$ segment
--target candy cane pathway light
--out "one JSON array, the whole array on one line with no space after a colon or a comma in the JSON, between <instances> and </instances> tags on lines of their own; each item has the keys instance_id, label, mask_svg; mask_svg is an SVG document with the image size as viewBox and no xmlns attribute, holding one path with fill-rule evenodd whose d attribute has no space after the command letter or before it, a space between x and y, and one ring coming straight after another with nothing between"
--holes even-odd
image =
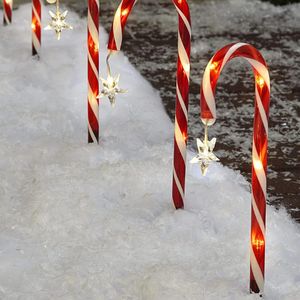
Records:
<instances>
[{"instance_id":1,"label":"candy cane pathway light","mask_svg":"<svg viewBox=\"0 0 300 300\"><path fill-rule=\"evenodd\" d=\"M255 104L254 127L253 140L252 163L252 189L251 230L250 265L250 291L254 293L263 293L264 285L265 261L265 240L266 208L266 199L267 195L266 190L267 155L268 133L268 121L270 97L270 84L269 73L265 61L259 51L251 45L243 43L235 43L226 46L217 52L210 61L206 68L201 88L201 121L208 126L214 125L216 118L216 110L215 93L216 87L220 74L227 62L236 57L241 57L248 61L252 67L255 78Z\"/></svg>"},{"instance_id":2,"label":"candy cane pathway light","mask_svg":"<svg viewBox=\"0 0 300 300\"><path fill-rule=\"evenodd\" d=\"M179 18L178 31L178 56L177 69L176 92L176 114L175 121L174 156L173 184L172 195L174 204L177 209L184 207L185 178L186 168L186 151L188 119L188 100L189 86L190 64L191 29L190 11L187 0L173 0ZM114 19L110 33L108 45L108 50L111 52L121 51L124 29L129 15L137 0L122 0L115 14Z\"/></svg>"},{"instance_id":3,"label":"candy cane pathway light","mask_svg":"<svg viewBox=\"0 0 300 300\"><path fill-rule=\"evenodd\" d=\"M39 55L39 54L41 46L41 11L42 13L41 4L41 0L32 0L32 21L31 25L32 29L32 56Z\"/></svg>"},{"instance_id":4,"label":"candy cane pathway light","mask_svg":"<svg viewBox=\"0 0 300 300\"><path fill-rule=\"evenodd\" d=\"M3 0L3 24L6 25L10 24L12 21L12 14L13 0Z\"/></svg>"},{"instance_id":5,"label":"candy cane pathway light","mask_svg":"<svg viewBox=\"0 0 300 300\"><path fill-rule=\"evenodd\" d=\"M87 39L88 57L88 143L99 143L99 101L97 97L99 93L99 0L88 0L88 35Z\"/></svg>"}]
</instances>

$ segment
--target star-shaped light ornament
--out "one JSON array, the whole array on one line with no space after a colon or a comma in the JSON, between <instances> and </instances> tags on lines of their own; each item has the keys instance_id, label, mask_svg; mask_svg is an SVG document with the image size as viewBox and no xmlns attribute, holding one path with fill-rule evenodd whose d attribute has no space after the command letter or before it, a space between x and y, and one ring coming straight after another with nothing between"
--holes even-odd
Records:
<instances>
[{"instance_id":1,"label":"star-shaped light ornament","mask_svg":"<svg viewBox=\"0 0 300 300\"><path fill-rule=\"evenodd\" d=\"M102 82L103 88L101 91L100 95L97 97L99 98L107 96L113 108L115 106L116 102L116 95L119 94L125 93L128 91L120 88L119 88L118 84L119 84L120 75L115 76L117 77L113 77L110 75L108 75L108 77L106 80L102 78L100 78Z\"/></svg>"},{"instance_id":2,"label":"star-shaped light ornament","mask_svg":"<svg viewBox=\"0 0 300 300\"><path fill-rule=\"evenodd\" d=\"M197 144L198 152L197 156L193 158L190 162L191 164L199 163L201 170L203 176L205 176L207 172L209 166L212 162L219 161L219 159L213 152L216 142L216 137L209 141L208 139L207 128L207 124L205 127L205 133L204 142L199 139L197 139Z\"/></svg>"},{"instance_id":3,"label":"star-shaped light ornament","mask_svg":"<svg viewBox=\"0 0 300 300\"><path fill-rule=\"evenodd\" d=\"M49 13L51 17L51 21L45 29L46 30L54 30L56 34L58 40L60 40L61 36L62 30L67 29L73 29L73 27L67 23L66 22L65 20L68 13L68 11L64 11L63 13L60 12L59 7L59 0L47 0L48 3L53 4L56 2L56 13L54 13L51 11L49 11Z\"/></svg>"},{"instance_id":4,"label":"star-shaped light ornament","mask_svg":"<svg viewBox=\"0 0 300 300\"><path fill-rule=\"evenodd\" d=\"M113 108L114 106L115 108L116 100L116 95L118 94L122 94L127 92L127 90L121 89L119 86L120 74L119 74L115 77L112 76L109 61L109 59L112 53L110 51L106 59L107 69L108 76L106 80L102 78L99 79L101 79L103 88L97 98L99 99L100 98L105 97L107 96Z\"/></svg>"}]
</instances>

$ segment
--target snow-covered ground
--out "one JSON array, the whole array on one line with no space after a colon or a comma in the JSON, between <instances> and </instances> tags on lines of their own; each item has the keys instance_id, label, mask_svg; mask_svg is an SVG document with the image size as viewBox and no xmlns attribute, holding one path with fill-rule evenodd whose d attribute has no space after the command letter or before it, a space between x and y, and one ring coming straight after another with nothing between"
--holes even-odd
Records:
<instances>
[{"instance_id":1,"label":"snow-covered ground","mask_svg":"<svg viewBox=\"0 0 300 300\"><path fill-rule=\"evenodd\" d=\"M128 94L120 96L114 110L105 99L101 104L101 142L99 146L87 145L86 95L86 21L71 13L68 20L76 29L72 32L63 32L61 41L57 42L53 32L43 32L43 49L41 61L33 60L30 55L30 5L25 5L15 12L13 26L0 27L0 222L0 299L45 300L73 299L104 300L135 299L139 300L198 299L258 299L257 295L248 295L249 256L250 187L240 174L217 163L203 179L197 166L188 166L186 205L185 211L174 211L171 200L173 129L157 93L128 62L127 58L120 54L112 59L114 73L121 73L121 86L129 90ZM268 207L265 299L300 299L300 227L292 221L285 211ZM106 33L101 29L101 63L104 68Z\"/></svg>"}]
</instances>

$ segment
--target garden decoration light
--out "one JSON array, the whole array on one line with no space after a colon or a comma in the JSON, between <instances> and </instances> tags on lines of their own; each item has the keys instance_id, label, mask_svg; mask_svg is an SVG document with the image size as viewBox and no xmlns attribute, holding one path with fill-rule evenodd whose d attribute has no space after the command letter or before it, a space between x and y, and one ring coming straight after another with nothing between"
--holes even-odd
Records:
<instances>
[{"instance_id":1,"label":"garden decoration light","mask_svg":"<svg viewBox=\"0 0 300 300\"><path fill-rule=\"evenodd\" d=\"M10 24L12 21L12 12L13 4L13 0L3 0L3 24L6 25Z\"/></svg>"},{"instance_id":2,"label":"garden decoration light","mask_svg":"<svg viewBox=\"0 0 300 300\"><path fill-rule=\"evenodd\" d=\"M42 9L41 0L32 0L32 20L31 24L32 30L32 56L39 55L41 46L41 25Z\"/></svg>"},{"instance_id":3,"label":"garden decoration light","mask_svg":"<svg viewBox=\"0 0 300 300\"><path fill-rule=\"evenodd\" d=\"M88 60L88 143L99 143L99 101L97 97L99 93L99 13L100 9L99 4L99 0L88 0L88 34L87 38Z\"/></svg>"},{"instance_id":4,"label":"garden decoration light","mask_svg":"<svg viewBox=\"0 0 300 300\"><path fill-rule=\"evenodd\" d=\"M252 192L251 229L250 266L250 291L256 293L263 293L264 285L265 263L265 246L266 214L267 180L266 176L267 170L268 123L269 108L270 100L270 82L269 73L264 59L258 50L249 44L241 43L234 43L224 47L215 54L208 64L205 71L201 88L201 120L206 126L210 126L214 124L217 118L216 111L215 90L220 75L227 62L236 57L241 57L248 61L252 67L255 79L255 107L252 158Z\"/></svg>"}]
</instances>

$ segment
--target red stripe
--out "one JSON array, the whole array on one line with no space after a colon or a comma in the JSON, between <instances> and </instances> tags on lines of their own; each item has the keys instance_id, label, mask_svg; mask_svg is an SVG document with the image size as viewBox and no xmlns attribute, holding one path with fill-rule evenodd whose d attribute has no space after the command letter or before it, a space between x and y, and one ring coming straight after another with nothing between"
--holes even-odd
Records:
<instances>
[{"instance_id":1,"label":"red stripe","mask_svg":"<svg viewBox=\"0 0 300 300\"><path fill-rule=\"evenodd\" d=\"M95 95L97 96L99 92L99 87L98 78L95 73L90 62L88 64L88 79L91 88ZM98 71L98 67L96 63L96 68Z\"/></svg>"},{"instance_id":2,"label":"red stripe","mask_svg":"<svg viewBox=\"0 0 300 300\"><path fill-rule=\"evenodd\" d=\"M99 8L97 2L94 0L88 0L88 8L90 12L90 15L94 23L96 28L98 29L99 25Z\"/></svg>"},{"instance_id":3,"label":"red stripe","mask_svg":"<svg viewBox=\"0 0 300 300\"><path fill-rule=\"evenodd\" d=\"M9 21L10 24L12 21L12 9L8 3L4 0L3 1L3 6L6 14ZM3 15L4 24L7 25L7 22L4 16Z\"/></svg>"},{"instance_id":4,"label":"red stripe","mask_svg":"<svg viewBox=\"0 0 300 300\"><path fill-rule=\"evenodd\" d=\"M34 6L38 14L41 15L41 4L40 0L32 0Z\"/></svg>"}]
</instances>

